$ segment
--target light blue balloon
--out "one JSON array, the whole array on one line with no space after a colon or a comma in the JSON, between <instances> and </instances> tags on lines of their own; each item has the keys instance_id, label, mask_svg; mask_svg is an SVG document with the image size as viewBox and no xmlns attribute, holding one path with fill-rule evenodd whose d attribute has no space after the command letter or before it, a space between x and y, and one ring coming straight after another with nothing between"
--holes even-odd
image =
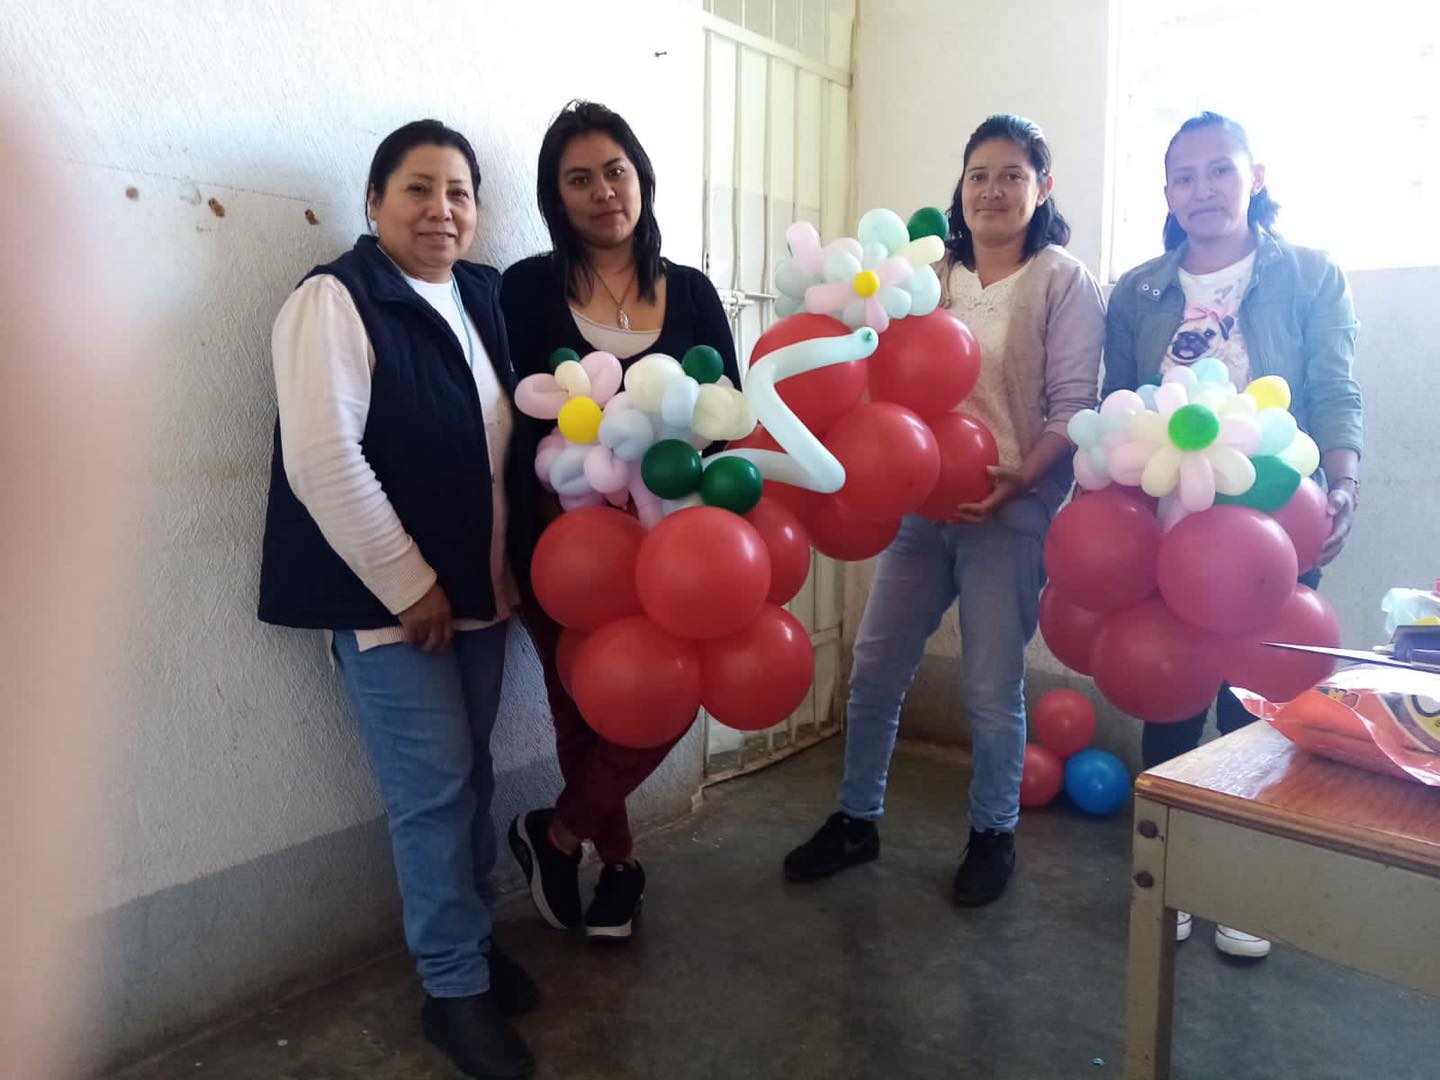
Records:
<instances>
[{"instance_id":1,"label":"light blue balloon","mask_svg":"<svg viewBox=\"0 0 1440 1080\"><path fill-rule=\"evenodd\" d=\"M1094 470L1101 475L1108 475L1108 452L1104 445L1099 442L1086 448L1085 452Z\"/></svg>"},{"instance_id":2,"label":"light blue balloon","mask_svg":"<svg viewBox=\"0 0 1440 1080\"><path fill-rule=\"evenodd\" d=\"M1123 434L1129 425L1131 415L1117 411L1099 414L1099 418L1102 435L1117 434Z\"/></svg>"},{"instance_id":3,"label":"light blue balloon","mask_svg":"<svg viewBox=\"0 0 1440 1080\"><path fill-rule=\"evenodd\" d=\"M836 282L849 282L862 270L861 261L847 251L833 251L824 259L823 274L827 281Z\"/></svg>"},{"instance_id":4,"label":"light blue balloon","mask_svg":"<svg viewBox=\"0 0 1440 1080\"><path fill-rule=\"evenodd\" d=\"M600 424L599 440L602 445L610 449L621 459L629 461L641 461L645 453L656 440L655 427L648 415L637 409L616 409L605 413Z\"/></svg>"},{"instance_id":5,"label":"light blue balloon","mask_svg":"<svg viewBox=\"0 0 1440 1080\"><path fill-rule=\"evenodd\" d=\"M917 316L928 315L937 308L941 297L941 286L937 275L931 267L925 266L916 269L912 274L907 287L913 298L911 314Z\"/></svg>"},{"instance_id":6,"label":"light blue balloon","mask_svg":"<svg viewBox=\"0 0 1440 1080\"><path fill-rule=\"evenodd\" d=\"M1072 416L1067 425L1067 433L1072 442L1081 447L1087 447L1098 442L1101 436L1101 423L1099 413L1093 409L1084 409Z\"/></svg>"},{"instance_id":7,"label":"light blue balloon","mask_svg":"<svg viewBox=\"0 0 1440 1080\"><path fill-rule=\"evenodd\" d=\"M911 313L913 300L910 293L902 289L892 286L883 286L876 296L882 307L891 319L897 319L906 317Z\"/></svg>"},{"instance_id":8,"label":"light blue balloon","mask_svg":"<svg viewBox=\"0 0 1440 1080\"><path fill-rule=\"evenodd\" d=\"M1147 410L1154 411L1157 407L1156 400L1157 386L1150 383L1146 383L1137 388L1137 394L1142 400Z\"/></svg>"},{"instance_id":9,"label":"light blue balloon","mask_svg":"<svg viewBox=\"0 0 1440 1080\"><path fill-rule=\"evenodd\" d=\"M1191 369L1201 384L1225 385L1230 381L1229 371L1224 362L1215 357L1205 357L1192 365Z\"/></svg>"},{"instance_id":10,"label":"light blue balloon","mask_svg":"<svg viewBox=\"0 0 1440 1080\"><path fill-rule=\"evenodd\" d=\"M893 211L882 208L875 208L863 215L859 222L856 235L862 245L878 244L883 248L886 255L894 254L910 242L909 232L905 222Z\"/></svg>"},{"instance_id":11,"label":"light blue balloon","mask_svg":"<svg viewBox=\"0 0 1440 1080\"><path fill-rule=\"evenodd\" d=\"M1272 408L1263 410L1256 414L1256 421L1260 429L1261 435L1257 456L1273 456L1278 454L1290 445L1298 431L1298 426L1292 414L1285 410Z\"/></svg>"},{"instance_id":12,"label":"light blue balloon","mask_svg":"<svg viewBox=\"0 0 1440 1080\"><path fill-rule=\"evenodd\" d=\"M862 256L862 261L865 266L874 269L890 255L882 244L874 243L864 244Z\"/></svg>"}]
</instances>

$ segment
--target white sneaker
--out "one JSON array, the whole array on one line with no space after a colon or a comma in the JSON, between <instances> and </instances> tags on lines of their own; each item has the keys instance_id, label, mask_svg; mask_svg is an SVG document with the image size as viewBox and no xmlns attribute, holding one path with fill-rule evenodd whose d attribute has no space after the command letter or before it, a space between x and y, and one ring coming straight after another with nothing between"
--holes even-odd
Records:
<instances>
[{"instance_id":1,"label":"white sneaker","mask_svg":"<svg viewBox=\"0 0 1440 1080\"><path fill-rule=\"evenodd\" d=\"M1189 912L1181 911L1177 911L1176 928L1176 942L1184 942L1191 936L1192 928L1192 917Z\"/></svg>"},{"instance_id":2,"label":"white sneaker","mask_svg":"<svg viewBox=\"0 0 1440 1080\"><path fill-rule=\"evenodd\" d=\"M1256 959L1266 957L1271 949L1271 943L1267 940L1227 926L1217 924L1215 935L1215 946L1220 952L1235 957Z\"/></svg>"}]
</instances>

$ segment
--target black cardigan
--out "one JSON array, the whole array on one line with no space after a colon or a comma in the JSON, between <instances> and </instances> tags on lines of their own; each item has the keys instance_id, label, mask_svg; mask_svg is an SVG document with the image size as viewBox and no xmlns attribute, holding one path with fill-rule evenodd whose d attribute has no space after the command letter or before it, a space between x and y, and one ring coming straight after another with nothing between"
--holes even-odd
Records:
<instances>
[{"instance_id":1,"label":"black cardigan","mask_svg":"<svg viewBox=\"0 0 1440 1080\"><path fill-rule=\"evenodd\" d=\"M581 357L594 350L579 332L562 282L548 254L530 257L515 264L503 273L501 299L514 365L519 376L549 372L549 358L556 348L571 348ZM741 384L729 320L713 285L699 270L665 261L664 270L667 283L665 311L660 336L647 350L629 357L619 357L623 369L642 356L657 351L681 360L686 350L695 345L711 345L721 354L725 372L737 388ZM548 430L553 423L545 420L536 426Z\"/></svg>"}]
</instances>

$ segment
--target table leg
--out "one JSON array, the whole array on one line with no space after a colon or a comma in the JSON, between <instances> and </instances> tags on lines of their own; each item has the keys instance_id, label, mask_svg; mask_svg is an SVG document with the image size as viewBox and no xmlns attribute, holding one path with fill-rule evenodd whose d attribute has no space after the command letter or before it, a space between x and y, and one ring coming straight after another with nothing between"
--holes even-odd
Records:
<instances>
[{"instance_id":1,"label":"table leg","mask_svg":"<svg viewBox=\"0 0 1440 1080\"><path fill-rule=\"evenodd\" d=\"M1165 904L1166 841L1168 832L1168 810L1162 805L1137 797L1134 803L1134 834L1128 958L1126 1055L1124 1077L1128 1080L1167 1080L1170 1074L1176 911Z\"/></svg>"}]
</instances>

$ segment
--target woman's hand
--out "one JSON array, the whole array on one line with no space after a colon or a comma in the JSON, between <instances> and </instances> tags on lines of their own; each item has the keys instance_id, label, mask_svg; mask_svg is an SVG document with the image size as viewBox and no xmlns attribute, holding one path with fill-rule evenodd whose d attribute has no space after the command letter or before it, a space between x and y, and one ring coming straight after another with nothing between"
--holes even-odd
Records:
<instances>
[{"instance_id":1,"label":"woman's hand","mask_svg":"<svg viewBox=\"0 0 1440 1080\"><path fill-rule=\"evenodd\" d=\"M1348 485L1332 487L1327 498L1327 511L1331 518L1331 533L1322 546L1318 562L1321 567L1326 566L1338 556L1344 545L1353 524L1353 517L1358 504L1354 490Z\"/></svg>"},{"instance_id":2,"label":"woman's hand","mask_svg":"<svg viewBox=\"0 0 1440 1080\"><path fill-rule=\"evenodd\" d=\"M949 520L953 523L968 523L977 524L988 520L1003 506L1030 489L1032 483L1023 471L1002 466L990 466L987 471L996 481L995 487L986 498L977 503L959 505Z\"/></svg>"},{"instance_id":3,"label":"woman's hand","mask_svg":"<svg viewBox=\"0 0 1440 1080\"><path fill-rule=\"evenodd\" d=\"M447 597L437 582L417 603L399 613L399 619L404 632L404 640L428 652L440 651L449 645L453 637L453 613Z\"/></svg>"}]
</instances>

